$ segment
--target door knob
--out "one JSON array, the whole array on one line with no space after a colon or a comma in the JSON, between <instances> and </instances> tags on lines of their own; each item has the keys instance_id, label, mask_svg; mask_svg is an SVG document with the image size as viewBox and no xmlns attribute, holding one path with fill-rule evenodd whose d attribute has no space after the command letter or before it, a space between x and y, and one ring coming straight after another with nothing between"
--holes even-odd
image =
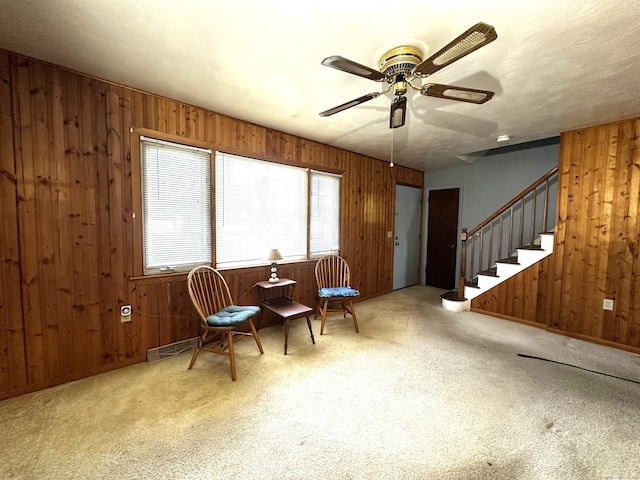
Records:
<instances>
[{"instance_id":1,"label":"door knob","mask_svg":"<svg viewBox=\"0 0 640 480\"><path fill-rule=\"evenodd\" d=\"M451 249L454 249L456 247L455 243L452 243L450 246Z\"/></svg>"}]
</instances>

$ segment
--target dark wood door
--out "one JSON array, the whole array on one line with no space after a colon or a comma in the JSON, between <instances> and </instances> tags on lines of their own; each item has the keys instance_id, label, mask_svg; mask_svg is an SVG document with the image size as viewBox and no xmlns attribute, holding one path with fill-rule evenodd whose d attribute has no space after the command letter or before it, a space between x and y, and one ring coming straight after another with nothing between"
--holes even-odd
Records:
<instances>
[{"instance_id":1,"label":"dark wood door","mask_svg":"<svg viewBox=\"0 0 640 480\"><path fill-rule=\"evenodd\" d=\"M447 289L455 289L456 279L456 258L458 238L458 223L459 191L458 187L449 189L431 190L429 194L427 255L426 278L426 285Z\"/></svg>"}]
</instances>

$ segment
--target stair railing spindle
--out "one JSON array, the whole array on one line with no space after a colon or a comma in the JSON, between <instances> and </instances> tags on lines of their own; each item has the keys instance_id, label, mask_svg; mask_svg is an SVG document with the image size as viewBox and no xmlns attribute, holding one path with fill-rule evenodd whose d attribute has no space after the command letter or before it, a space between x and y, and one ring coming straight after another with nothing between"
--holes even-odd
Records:
<instances>
[{"instance_id":1,"label":"stair railing spindle","mask_svg":"<svg viewBox=\"0 0 640 480\"><path fill-rule=\"evenodd\" d=\"M549 182L548 178L545 182L544 207L543 205L543 223L542 227L544 232L547 232L547 212L548 208L549 186Z\"/></svg>"},{"instance_id":2,"label":"stair railing spindle","mask_svg":"<svg viewBox=\"0 0 640 480\"><path fill-rule=\"evenodd\" d=\"M488 272L491 268L492 264L493 242L493 222L491 222L489 226L489 238L488 253L487 270Z\"/></svg>"},{"instance_id":3,"label":"stair railing spindle","mask_svg":"<svg viewBox=\"0 0 640 480\"><path fill-rule=\"evenodd\" d=\"M458 298L464 298L464 290L466 282L466 266L467 234L467 229L462 227L461 236L460 234L461 246L460 274L458 281Z\"/></svg>"},{"instance_id":4,"label":"stair railing spindle","mask_svg":"<svg viewBox=\"0 0 640 480\"><path fill-rule=\"evenodd\" d=\"M523 244L523 236L524 214L524 196L521 200L520 205L521 212L520 213L519 235L518 243L518 247L521 247Z\"/></svg>"},{"instance_id":5,"label":"stair railing spindle","mask_svg":"<svg viewBox=\"0 0 640 480\"><path fill-rule=\"evenodd\" d=\"M537 194L536 190L533 191L532 206L531 218L530 237L530 241L529 245L533 247L534 240L535 226L536 208L536 204Z\"/></svg>"},{"instance_id":6,"label":"stair railing spindle","mask_svg":"<svg viewBox=\"0 0 640 480\"><path fill-rule=\"evenodd\" d=\"M471 254L469 263L470 267L470 274L468 278L473 279L475 273L474 270L475 249L475 243L476 235L474 234L471 238Z\"/></svg>"},{"instance_id":7,"label":"stair railing spindle","mask_svg":"<svg viewBox=\"0 0 640 480\"><path fill-rule=\"evenodd\" d=\"M482 268L483 248L484 248L483 241L483 230L482 228L479 232L479 246L478 267L478 273L482 272Z\"/></svg>"},{"instance_id":8,"label":"stair railing spindle","mask_svg":"<svg viewBox=\"0 0 640 480\"><path fill-rule=\"evenodd\" d=\"M499 235L498 239L497 256L497 260L500 260L502 253L502 246L503 226L503 215L500 215L499 220Z\"/></svg>"},{"instance_id":9,"label":"stair railing spindle","mask_svg":"<svg viewBox=\"0 0 640 480\"><path fill-rule=\"evenodd\" d=\"M507 258L509 258L510 260L513 250L513 215L514 217L513 210L513 205L512 205L509 210L509 234L508 253Z\"/></svg>"}]
</instances>

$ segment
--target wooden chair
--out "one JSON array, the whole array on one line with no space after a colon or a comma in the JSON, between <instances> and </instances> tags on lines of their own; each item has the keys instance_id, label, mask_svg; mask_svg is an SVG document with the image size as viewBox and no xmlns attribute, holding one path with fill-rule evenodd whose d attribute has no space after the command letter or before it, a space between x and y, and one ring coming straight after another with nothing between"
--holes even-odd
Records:
<instances>
[{"instance_id":1,"label":"wooden chair","mask_svg":"<svg viewBox=\"0 0 640 480\"><path fill-rule=\"evenodd\" d=\"M357 333L359 332L355 311L353 305L353 298L360 295L359 291L350 287L350 270L346 261L338 255L326 255L319 259L315 267L315 273L318 289L318 304L315 319L319 313L322 317L320 334L323 335L327 314L342 313L345 319L347 313L351 315L353 320L354 326Z\"/></svg>"},{"instance_id":2,"label":"wooden chair","mask_svg":"<svg viewBox=\"0 0 640 480\"><path fill-rule=\"evenodd\" d=\"M194 352L188 369L192 368L201 350L229 356L232 381L236 381L236 371L234 347L234 338L241 338L247 336L253 336L262 355L264 351L252 318L261 312L260 307L256 306L234 306L226 281L218 271L208 266L198 266L191 270L187 277L187 285L190 298L201 319L201 335L198 346ZM238 329L245 323L249 324L251 332L246 332ZM214 339L207 346L206 341L210 336Z\"/></svg>"}]
</instances>

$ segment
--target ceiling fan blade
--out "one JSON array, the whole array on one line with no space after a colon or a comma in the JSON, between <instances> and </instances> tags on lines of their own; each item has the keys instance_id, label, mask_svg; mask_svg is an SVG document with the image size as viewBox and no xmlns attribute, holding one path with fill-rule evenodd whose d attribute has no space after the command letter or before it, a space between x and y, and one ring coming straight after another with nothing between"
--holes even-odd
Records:
<instances>
[{"instance_id":1,"label":"ceiling fan blade","mask_svg":"<svg viewBox=\"0 0 640 480\"><path fill-rule=\"evenodd\" d=\"M369 67L336 55L325 58L322 62L322 65L366 78L376 81L382 81L387 79L386 75Z\"/></svg>"},{"instance_id":2,"label":"ceiling fan blade","mask_svg":"<svg viewBox=\"0 0 640 480\"><path fill-rule=\"evenodd\" d=\"M493 26L480 22L466 31L433 55L415 67L413 73L417 76L428 76L459 59L486 45L496 39L497 35Z\"/></svg>"},{"instance_id":3,"label":"ceiling fan blade","mask_svg":"<svg viewBox=\"0 0 640 480\"><path fill-rule=\"evenodd\" d=\"M422 95L446 99L467 102L477 104L482 104L490 100L493 96L494 92L483 90L439 84L426 84L421 87L420 92Z\"/></svg>"},{"instance_id":4,"label":"ceiling fan blade","mask_svg":"<svg viewBox=\"0 0 640 480\"><path fill-rule=\"evenodd\" d=\"M382 94L379 92L373 92L363 96L340 105L325 111L324 111L319 114L322 117L326 117L342 111L360 104L378 97Z\"/></svg>"}]
</instances>

